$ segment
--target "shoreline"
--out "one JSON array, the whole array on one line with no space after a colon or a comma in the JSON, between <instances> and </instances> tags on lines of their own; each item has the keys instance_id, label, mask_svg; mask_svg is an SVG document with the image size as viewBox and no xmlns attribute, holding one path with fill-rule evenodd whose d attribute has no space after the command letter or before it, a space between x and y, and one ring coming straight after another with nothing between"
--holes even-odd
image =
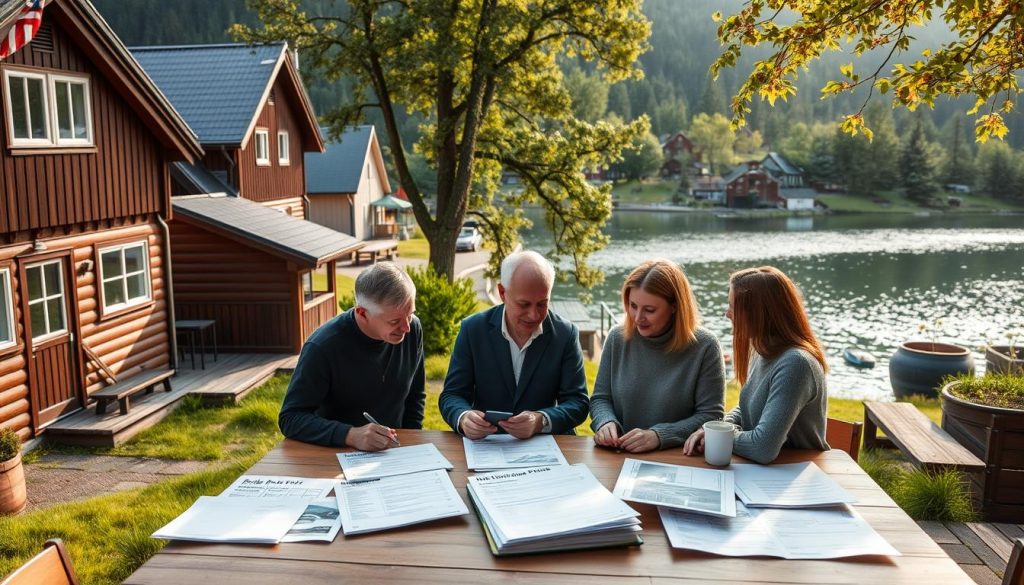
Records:
<instances>
[{"instance_id":1,"label":"shoreline","mask_svg":"<svg viewBox=\"0 0 1024 585\"><path fill-rule=\"evenodd\" d=\"M662 203L613 203L613 212L655 212L690 213L712 215L722 218L812 217L834 215L860 215L891 214L912 215L921 217L947 215L1024 215L1024 210L988 209L974 209L964 208L943 210L939 209L900 209L880 208L876 210L838 210L832 209L792 210L768 208L760 209L743 209L719 207L704 208L681 206Z\"/></svg>"}]
</instances>

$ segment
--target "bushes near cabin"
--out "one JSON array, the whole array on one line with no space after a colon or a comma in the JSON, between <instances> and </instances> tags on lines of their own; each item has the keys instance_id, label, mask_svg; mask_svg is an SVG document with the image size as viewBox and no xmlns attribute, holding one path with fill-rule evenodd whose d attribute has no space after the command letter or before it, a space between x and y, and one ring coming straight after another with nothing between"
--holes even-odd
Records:
<instances>
[{"instance_id":1,"label":"bushes near cabin","mask_svg":"<svg viewBox=\"0 0 1024 585\"><path fill-rule=\"evenodd\" d=\"M422 323L425 354L429 356L445 354L450 352L458 333L461 321L475 311L477 302L472 280L468 278L461 278L450 284L444 276L438 275L431 266L421 268L409 267L407 271L416 286L416 313Z\"/></svg>"}]
</instances>

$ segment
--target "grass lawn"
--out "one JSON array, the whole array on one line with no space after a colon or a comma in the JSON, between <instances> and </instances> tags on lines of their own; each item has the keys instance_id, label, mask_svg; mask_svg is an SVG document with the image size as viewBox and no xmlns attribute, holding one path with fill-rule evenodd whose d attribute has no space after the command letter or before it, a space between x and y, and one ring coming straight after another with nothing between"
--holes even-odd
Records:
<instances>
[{"instance_id":1,"label":"grass lawn","mask_svg":"<svg viewBox=\"0 0 1024 585\"><path fill-rule=\"evenodd\" d=\"M277 428L277 415L289 378L280 374L249 395L238 405L204 408L190 398L167 418L122 446L114 449L46 448L49 452L66 450L100 454L208 460L214 462L210 469L143 488L50 507L19 516L0 518L0 575L7 574L39 551L46 539L58 537L65 541L83 584L116 584L124 580L163 546L164 542L150 538L149 534L181 513L201 495L216 495L272 448L282 438ZM428 383L424 429L449 430L438 411L437 400L448 365L447 356L432 356L425 361ZM850 421L861 420L863 410L859 401L834 399L829 401L829 415ZM938 400L915 403L935 421L939 418ZM730 409L738 401L738 388L733 384L727 389L726 404ZM591 389L597 372L597 363L585 362L588 385ZM591 436L588 419L576 430L580 435ZM43 451L37 449L28 459L37 460Z\"/></svg>"},{"instance_id":2,"label":"grass lawn","mask_svg":"<svg viewBox=\"0 0 1024 585\"><path fill-rule=\"evenodd\" d=\"M420 237L398 241L398 249L399 257L413 259L429 259L429 243L424 237Z\"/></svg>"},{"instance_id":3,"label":"grass lawn","mask_svg":"<svg viewBox=\"0 0 1024 585\"><path fill-rule=\"evenodd\" d=\"M678 181L645 180L643 181L627 181L613 185L612 194L613 200L619 203L642 204L665 203L670 202L678 187Z\"/></svg>"}]
</instances>

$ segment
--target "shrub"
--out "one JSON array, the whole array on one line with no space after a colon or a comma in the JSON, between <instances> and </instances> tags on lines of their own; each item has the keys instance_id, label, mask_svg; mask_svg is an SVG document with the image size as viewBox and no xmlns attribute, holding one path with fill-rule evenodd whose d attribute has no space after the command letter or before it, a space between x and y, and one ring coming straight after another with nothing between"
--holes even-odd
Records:
<instances>
[{"instance_id":1,"label":"shrub","mask_svg":"<svg viewBox=\"0 0 1024 585\"><path fill-rule=\"evenodd\" d=\"M21 446L20 438L15 432L8 428L0 429L0 462L7 461L14 458L20 452Z\"/></svg>"},{"instance_id":2,"label":"shrub","mask_svg":"<svg viewBox=\"0 0 1024 585\"><path fill-rule=\"evenodd\" d=\"M924 520L962 522L975 520L975 514L973 510L964 474L953 470L946 470L934 473L921 469L914 469L903 474L895 494L891 494L898 505L912 518L919 521Z\"/></svg>"},{"instance_id":3,"label":"shrub","mask_svg":"<svg viewBox=\"0 0 1024 585\"><path fill-rule=\"evenodd\" d=\"M339 294L338 299L339 309L344 312L351 308L355 305L355 298L354 294Z\"/></svg>"},{"instance_id":4,"label":"shrub","mask_svg":"<svg viewBox=\"0 0 1024 585\"><path fill-rule=\"evenodd\" d=\"M406 268L416 287L416 312L423 327L424 350L427 355L437 355L450 352L455 340L461 321L475 311L477 303L472 281L468 278L457 279L453 284L435 272L431 265L424 268Z\"/></svg>"},{"instance_id":5,"label":"shrub","mask_svg":"<svg viewBox=\"0 0 1024 585\"><path fill-rule=\"evenodd\" d=\"M958 382L950 390L951 394L963 400L977 404L1002 408L1019 409L1024 409L1024 376L1006 373L990 374L980 377L970 374L948 377L943 383Z\"/></svg>"}]
</instances>

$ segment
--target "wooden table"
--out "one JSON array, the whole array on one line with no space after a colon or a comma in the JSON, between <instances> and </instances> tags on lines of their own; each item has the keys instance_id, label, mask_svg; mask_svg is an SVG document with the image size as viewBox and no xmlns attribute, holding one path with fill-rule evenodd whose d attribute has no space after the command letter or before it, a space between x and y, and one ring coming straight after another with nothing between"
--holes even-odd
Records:
<instances>
[{"instance_id":1,"label":"wooden table","mask_svg":"<svg viewBox=\"0 0 1024 585\"><path fill-rule=\"evenodd\" d=\"M170 543L130 577L125 584L214 583L218 585L312 585L344 582L424 584L481 583L613 585L626 584L664 585L690 583L922 584L972 584L971 579L841 450L827 452L797 451L784 452L778 462L813 461L859 499L858 510L882 536L905 555L901 557L860 557L853 560L795 561L767 558L729 558L671 548L653 505L629 504L642 513L644 545L636 547L499 558L491 556L475 514L400 529L346 538L341 532L333 543L292 543L273 546ZM252 474L341 477L334 449L285 440L248 471ZM570 463L585 463L610 490L626 456L595 447L591 438L560 436L556 440ZM403 446L433 442L454 466L451 476L463 499L468 502L465 486L468 475L461 437L447 431L398 431ZM682 456L681 448L639 456L643 459L704 467L703 459Z\"/></svg>"},{"instance_id":2,"label":"wooden table","mask_svg":"<svg viewBox=\"0 0 1024 585\"><path fill-rule=\"evenodd\" d=\"M193 371L195 367L196 337L198 336L200 348L201 364L202 369L205 370L205 358L206 348L205 341L206 331L211 331L214 361L217 361L217 346L216 337L215 320L175 320L175 327L176 334L183 334L187 337L191 360L191 364Z\"/></svg>"}]
</instances>

